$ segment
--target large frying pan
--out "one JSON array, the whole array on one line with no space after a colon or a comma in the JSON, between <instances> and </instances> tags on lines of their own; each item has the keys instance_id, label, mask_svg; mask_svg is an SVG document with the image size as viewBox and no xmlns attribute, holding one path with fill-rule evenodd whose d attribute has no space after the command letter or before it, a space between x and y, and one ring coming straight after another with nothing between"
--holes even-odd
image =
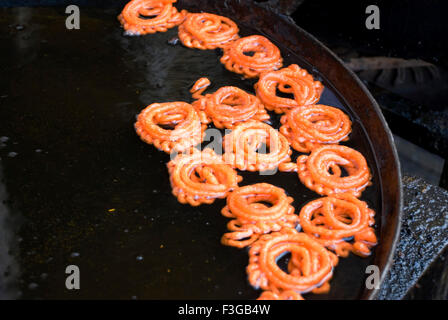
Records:
<instances>
[{"instance_id":1,"label":"large frying pan","mask_svg":"<svg viewBox=\"0 0 448 320\"><path fill-rule=\"evenodd\" d=\"M235 85L251 92L253 83L225 70L218 62L220 52L187 49L175 43L176 28L163 33L141 37L124 37L116 18L121 8L106 9L82 8L81 30L65 30L63 8L2 9L0 24L7 32L0 34L0 42L4 44L1 61L9 61L2 65L2 107L0 111L0 136L7 137L0 148L4 187L9 197L2 208L13 218L13 233L9 232L13 257L10 283L17 285L24 298L203 298L254 299L260 294L248 285L244 268L247 264L247 251L222 246L219 242L227 221L219 212L225 202L221 199L212 205L195 208L179 204L172 195L165 166L168 156L141 142L133 130L134 117L149 103L178 100L191 101L188 90L192 83L201 76L210 76L215 89L223 85ZM377 104L358 78L332 53L316 39L298 27L289 19L246 0L179 0L176 7L194 12L205 11L230 17L240 25L242 35L263 34L280 47L286 64L297 63L322 80L326 88L320 102L340 107L348 113L353 121L353 132L347 144L365 154L373 173L373 185L365 191L362 198L377 212L376 227L379 243L371 257L364 259L352 256L341 261L335 272L330 293L326 295L307 295L306 298L369 299L375 298L375 290L367 290L364 284L366 266L373 264L378 265L383 280L389 268L399 232L401 204L401 183L399 165L391 134ZM280 173L274 176L243 173L243 184L265 181L282 187L294 198L296 210L318 195L306 189L293 173ZM82 274L82 291L69 291L64 288L65 266L76 263ZM273 125L278 126L278 117L273 115Z\"/></svg>"}]
</instances>

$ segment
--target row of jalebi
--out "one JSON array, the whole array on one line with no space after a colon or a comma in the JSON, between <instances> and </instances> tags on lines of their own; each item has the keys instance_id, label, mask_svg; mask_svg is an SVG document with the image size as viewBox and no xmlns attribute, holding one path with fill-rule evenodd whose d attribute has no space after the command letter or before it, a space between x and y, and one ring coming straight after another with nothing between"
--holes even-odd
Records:
<instances>
[{"instance_id":1,"label":"row of jalebi","mask_svg":"<svg viewBox=\"0 0 448 320\"><path fill-rule=\"evenodd\" d=\"M294 64L282 69L282 60L279 49L266 38L258 35L240 38L238 26L230 19L212 14L179 12L173 5L177 0L134 0L127 4L119 19L129 34L144 34L164 31L179 24L179 38L186 47L202 49L222 49L224 53L221 61L228 70L241 74L246 78L259 77L255 86L256 96L232 86L223 87L212 93L202 94L211 84L207 78L200 78L190 90L195 100L192 104L183 102L153 103L139 114L135 127L142 140L167 153L175 153L176 157L167 164L173 193L181 203L195 206L212 203L217 199L226 199L227 204L222 210L223 215L231 219L227 226L229 231L223 235L221 242L225 245L249 249L248 279L253 287L264 289L260 299L302 299L302 294L307 292L324 293L330 289L329 281L340 257L346 257L350 252L367 257L377 241L373 227L374 213L365 202L358 199L371 180L371 174L363 154L337 143L347 140L352 128L348 115L336 108L317 104L324 87L306 71ZM242 179L235 170L263 171L277 168L281 171L296 171L301 182L310 189L325 197L314 200L305 205L297 216L292 200L281 188L265 183L238 187ZM233 130L223 138L224 153L220 155L207 148L202 151L194 148L204 140L205 130L212 122L216 128ZM270 117L265 109L283 114L279 132L268 124ZM290 256L286 271L279 267L277 261L288 252ZM302 153L310 153L298 157L296 162L291 162L291 147Z\"/></svg>"},{"instance_id":2,"label":"row of jalebi","mask_svg":"<svg viewBox=\"0 0 448 320\"><path fill-rule=\"evenodd\" d=\"M263 121L269 120L269 116L258 98L236 87L225 86L211 94L201 95L210 82L207 78L200 78L190 91L198 99L191 104L183 102L154 103L143 110L138 117L135 127L142 140L168 153L182 153L203 142L207 125L212 122L218 128L228 128L233 130L223 137L223 161L232 167L245 171L263 171L277 169L281 171L296 171L301 181L310 189L322 195L329 195L337 193L350 193L359 197L364 189L370 185L371 174L366 161L362 154L355 150L337 143L347 140L351 129L351 121L345 113L336 108L323 105L309 105L293 108L280 118L282 125L279 131ZM296 163L291 162L291 146L299 152L311 154L298 156Z\"/></svg>"},{"instance_id":3,"label":"row of jalebi","mask_svg":"<svg viewBox=\"0 0 448 320\"><path fill-rule=\"evenodd\" d=\"M187 47L205 50L219 48L223 50L223 55L220 60L228 70L241 74L246 78L252 78L259 77L263 73L280 69L284 63L280 51L274 44L265 37L260 35L255 35L239 38L239 29L235 22L225 17L209 13L188 13L185 9L179 12L173 5L177 0L133 0L127 4L118 18L128 35L141 35L158 32L164 32L175 26L179 26L178 36L183 45ZM303 95L302 101L312 103L314 102L322 89L320 82L314 82L310 76L306 77L306 70L285 70L280 73L271 75L262 81L268 84L274 82L287 82L291 73L298 72L305 73L301 78L303 89L292 85L285 90L291 93ZM262 94L269 96L273 94L267 86ZM287 102L285 108L292 107Z\"/></svg>"},{"instance_id":4,"label":"row of jalebi","mask_svg":"<svg viewBox=\"0 0 448 320\"><path fill-rule=\"evenodd\" d=\"M329 281L340 257L347 257L351 251L358 256L365 257L371 255L371 248L376 245L377 239L373 228L375 212L355 196L356 192L336 193L311 201L303 207L297 216L293 204L293 198L288 196L283 189L267 183L260 183L239 187L238 183L242 180L235 169L224 161L223 157L207 148L202 151L196 151L189 154L178 154L174 160L169 162L168 166L173 193L181 203L197 206L203 203L209 204L220 198L226 198L226 205L221 212L223 216L231 219L227 225L228 231L221 238L222 244L239 248L249 248L249 263L247 270L249 282L255 288L260 288L264 290L259 299L302 299L302 293L327 293L330 288ZM282 270L276 262L289 252L290 258L286 271Z\"/></svg>"}]
</instances>

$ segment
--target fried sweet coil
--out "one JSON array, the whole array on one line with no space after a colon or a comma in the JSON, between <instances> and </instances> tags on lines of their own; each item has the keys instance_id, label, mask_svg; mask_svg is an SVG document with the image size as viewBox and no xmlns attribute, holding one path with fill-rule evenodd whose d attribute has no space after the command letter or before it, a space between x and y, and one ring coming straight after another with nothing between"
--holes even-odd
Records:
<instances>
[{"instance_id":1,"label":"fried sweet coil","mask_svg":"<svg viewBox=\"0 0 448 320\"><path fill-rule=\"evenodd\" d=\"M276 71L266 72L260 75L260 79L255 85L256 94L268 110L274 111L277 113L283 113L295 107L314 104L319 100L324 87L320 81L315 81L311 75L304 69L302 69L297 65L293 64L289 66ZM293 99L277 95L277 90L283 93L293 95Z\"/></svg>"},{"instance_id":2,"label":"fried sweet coil","mask_svg":"<svg viewBox=\"0 0 448 320\"><path fill-rule=\"evenodd\" d=\"M289 273L292 274L300 274L301 262L302 264L300 255L294 254L294 252L291 256L290 260L287 267ZM315 287L311 290L312 293L319 294L328 293L330 290L330 285L329 281L325 281L327 282L321 283ZM329 251L328 250L333 267L334 267L338 264L338 260L339 260L338 256Z\"/></svg>"},{"instance_id":3,"label":"fried sweet coil","mask_svg":"<svg viewBox=\"0 0 448 320\"><path fill-rule=\"evenodd\" d=\"M185 204L187 203L193 206L197 206L203 203L208 204L212 203L218 198L225 198L229 192L236 188L242 179L233 168L223 162L222 157L218 155L210 149L205 149L203 152L191 150L195 152L188 154L179 154L175 159L170 161L167 165L170 177L173 195L177 197L179 202Z\"/></svg>"},{"instance_id":4,"label":"fried sweet coil","mask_svg":"<svg viewBox=\"0 0 448 320\"><path fill-rule=\"evenodd\" d=\"M263 291L259 298L256 300L304 300L302 296L298 293L294 291L290 290L286 290L284 291L275 292L273 291Z\"/></svg>"},{"instance_id":5,"label":"fried sweet coil","mask_svg":"<svg viewBox=\"0 0 448 320\"><path fill-rule=\"evenodd\" d=\"M253 243L249 251L249 265L247 266L248 280L253 287L258 288L272 292L274 296L286 291L291 291L299 294L309 292L316 288L325 284L332 276L333 267L337 264L337 258L321 244L304 233L299 233L295 229L285 228L279 232L275 232L261 236L259 240ZM277 259L287 253L291 253L291 258L288 267L288 272L283 271L277 264ZM269 292L263 297L273 297Z\"/></svg>"},{"instance_id":6,"label":"fried sweet coil","mask_svg":"<svg viewBox=\"0 0 448 320\"><path fill-rule=\"evenodd\" d=\"M262 171L276 169L280 163L290 163L290 156L292 152L286 138L276 130L269 125L260 121L250 120L235 125L231 133L224 136L223 143L225 152L224 157L225 162L240 170L255 171ZM260 152L264 146L268 149L265 154Z\"/></svg>"},{"instance_id":7,"label":"fried sweet coil","mask_svg":"<svg viewBox=\"0 0 448 320\"><path fill-rule=\"evenodd\" d=\"M190 94L191 93L193 98L196 99L200 99L205 96L202 95L202 93L211 85L211 81L207 78L206 77L202 77L197 80L190 90Z\"/></svg>"},{"instance_id":8,"label":"fried sweet coil","mask_svg":"<svg viewBox=\"0 0 448 320\"><path fill-rule=\"evenodd\" d=\"M136 131L142 140L149 144L153 144L157 148L168 153L172 151L181 152L202 142L205 134L206 124L201 122L199 116L193 106L184 102L170 102L166 103L155 103L150 105L140 113L135 124ZM168 126L170 129L163 128Z\"/></svg>"},{"instance_id":9,"label":"fried sweet coil","mask_svg":"<svg viewBox=\"0 0 448 320\"><path fill-rule=\"evenodd\" d=\"M375 212L367 206L365 202L358 199L350 194L334 194L334 195L314 200L305 205L301 210L300 215L300 223L304 232L313 237L323 245L334 252L339 256L346 257L350 251L362 257L365 257L371 254L371 248L378 242L373 228ZM345 240L349 238L353 238L353 244Z\"/></svg>"},{"instance_id":10,"label":"fried sweet coil","mask_svg":"<svg viewBox=\"0 0 448 320\"><path fill-rule=\"evenodd\" d=\"M342 141L346 141L351 131L351 122L349 118L345 113L338 109L330 106L322 105L311 105L307 106L294 108L281 117L281 123L280 132L285 135L293 148L297 151L307 153L324 144L336 144Z\"/></svg>"},{"instance_id":11,"label":"fried sweet coil","mask_svg":"<svg viewBox=\"0 0 448 320\"><path fill-rule=\"evenodd\" d=\"M265 37L258 35L249 36L241 38L231 43L223 48L224 53L220 60L228 70L242 75L246 78L253 78L258 77L261 72L276 70L282 66L282 58L279 49Z\"/></svg>"},{"instance_id":12,"label":"fried sweet coil","mask_svg":"<svg viewBox=\"0 0 448 320\"><path fill-rule=\"evenodd\" d=\"M313 150L309 156L305 155L299 156L296 165L289 163L279 166L280 171L290 171L297 170L301 182L308 188L322 195L330 195L338 193L349 193L357 197L361 196L362 191L371 184L371 174L366 161L363 155L357 151L348 147L340 145L326 145ZM343 169L348 175L343 177Z\"/></svg>"},{"instance_id":13,"label":"fried sweet coil","mask_svg":"<svg viewBox=\"0 0 448 320\"><path fill-rule=\"evenodd\" d=\"M201 78L196 82L191 91L195 99L199 99L192 104L197 110L201 118L205 117L210 123L212 120L215 126L220 129L227 128L232 129L236 123L243 122L250 119L262 121L268 121L270 118L263 106L257 97L248 93L241 89L231 86L222 87L212 94L208 94L203 97L201 94L211 82L206 78Z\"/></svg>"},{"instance_id":14,"label":"fried sweet coil","mask_svg":"<svg viewBox=\"0 0 448 320\"><path fill-rule=\"evenodd\" d=\"M287 196L283 189L277 187L266 183L259 183L238 188L228 195L227 200L227 204L222 210L222 214L226 217L234 219L227 224L228 228L231 232L224 234L221 240L222 244L242 248L250 245L255 241L263 234L280 230L285 227L294 228L298 225L298 216L294 214L294 207L290 204L293 202L293 198ZM270 207L264 204L263 202L271 204Z\"/></svg>"},{"instance_id":15,"label":"fried sweet coil","mask_svg":"<svg viewBox=\"0 0 448 320\"><path fill-rule=\"evenodd\" d=\"M177 0L131 0L124 8L118 18L118 19L128 34L135 35L139 35L150 34L158 32L164 32L168 29L178 25L184 20L186 14L185 10L179 12L172 4Z\"/></svg>"},{"instance_id":16,"label":"fried sweet coil","mask_svg":"<svg viewBox=\"0 0 448 320\"><path fill-rule=\"evenodd\" d=\"M238 34L239 30L237 25L231 20L225 17L208 13L189 13L186 17L185 21L179 26L179 38L184 45L191 48L197 48L203 50L221 48L230 42L239 38Z\"/></svg>"}]
</instances>

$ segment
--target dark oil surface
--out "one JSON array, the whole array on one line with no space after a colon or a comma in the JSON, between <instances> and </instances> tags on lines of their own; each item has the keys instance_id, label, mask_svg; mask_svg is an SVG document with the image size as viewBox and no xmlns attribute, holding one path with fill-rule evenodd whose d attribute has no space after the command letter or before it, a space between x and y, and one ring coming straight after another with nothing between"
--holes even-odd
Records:
<instances>
[{"instance_id":1,"label":"dark oil surface","mask_svg":"<svg viewBox=\"0 0 448 320\"><path fill-rule=\"evenodd\" d=\"M248 284L245 268L248 262L247 251L223 246L219 243L228 220L219 214L226 200L218 200L214 204L195 207L179 204L171 192L166 166L169 156L142 142L134 132L135 117L145 107L153 102L179 101L192 102L188 89L199 77L208 76L214 85L207 93L225 85L234 85L253 93L253 81L242 80L240 76L227 71L219 62L220 52L195 50L172 44L177 35L177 28L161 33L139 37L125 37L116 17L119 10L81 9L81 30L66 30L64 8L13 8L0 10L0 234L2 238L0 245L0 298L52 298L75 299L85 298L154 299L254 299L260 294ZM323 81L326 88L319 103L340 107L350 114L353 121L353 131L346 145L356 148L365 155L374 174L373 185L364 192L362 199L380 213L380 188L376 172L376 164L367 138L356 117L320 75L296 55L282 48L285 64L298 63ZM358 298L364 287L365 268L371 260L352 256L341 260L331 281L332 289L328 295L305 295L305 298L328 298L347 299ZM284 188L295 200L296 212L307 202L320 196L302 186L295 173L281 173L271 176L243 172L243 185L264 181ZM76 264L81 272L81 290L70 291L65 288L66 266ZM249 26L240 26L244 35L258 33ZM278 129L278 117L272 114L272 123Z\"/></svg>"}]
</instances>

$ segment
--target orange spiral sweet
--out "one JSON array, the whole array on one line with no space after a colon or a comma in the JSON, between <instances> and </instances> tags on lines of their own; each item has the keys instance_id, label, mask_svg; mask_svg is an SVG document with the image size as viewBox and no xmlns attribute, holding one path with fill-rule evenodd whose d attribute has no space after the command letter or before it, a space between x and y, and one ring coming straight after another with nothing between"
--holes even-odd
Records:
<instances>
[{"instance_id":1,"label":"orange spiral sweet","mask_svg":"<svg viewBox=\"0 0 448 320\"><path fill-rule=\"evenodd\" d=\"M294 228L298 225L298 216L294 214L294 207L290 204L293 202L293 198L287 196L283 189L277 187L266 183L259 183L238 188L228 195L227 200L227 204L222 210L222 214L226 217L234 219L227 224L228 228L231 232L227 233L222 237L221 242L225 245L241 248L248 246L258 239L260 235L271 232L280 230L285 227ZM268 202L271 206L263 204Z\"/></svg>"},{"instance_id":2,"label":"orange spiral sweet","mask_svg":"<svg viewBox=\"0 0 448 320\"><path fill-rule=\"evenodd\" d=\"M197 48L203 50L221 48L230 42L239 38L238 34L239 30L237 25L231 20L225 17L208 13L189 13L186 17L185 21L179 26L179 38L184 45L191 48Z\"/></svg>"},{"instance_id":3,"label":"orange spiral sweet","mask_svg":"<svg viewBox=\"0 0 448 320\"><path fill-rule=\"evenodd\" d=\"M276 293L276 291L263 291L259 298L256 300L304 300L302 296L298 293L292 290L278 291L278 289Z\"/></svg>"},{"instance_id":4,"label":"orange spiral sweet","mask_svg":"<svg viewBox=\"0 0 448 320\"><path fill-rule=\"evenodd\" d=\"M150 34L158 32L164 32L168 29L178 25L185 19L186 11L179 12L172 4L177 0L131 0L124 8L118 18L121 23L128 34L133 35L139 35Z\"/></svg>"},{"instance_id":5,"label":"orange spiral sweet","mask_svg":"<svg viewBox=\"0 0 448 320\"><path fill-rule=\"evenodd\" d=\"M246 269L248 274L248 280L253 287L269 291L263 298L269 297L273 298L280 293L290 291L300 294L308 292L321 286L327 287L326 283L332 276L333 268L337 263L337 259L334 255L318 242L304 233L298 232L294 229L289 228L285 228L279 232L275 232L261 236L260 239L253 243L249 251L249 264ZM277 264L278 259L288 253L292 254L288 266L288 272L283 271Z\"/></svg>"},{"instance_id":6,"label":"orange spiral sweet","mask_svg":"<svg viewBox=\"0 0 448 320\"><path fill-rule=\"evenodd\" d=\"M360 256L365 257L371 254L371 247L377 243L377 239L374 230L371 226L375 223L374 218L375 212L367 206L365 202L358 199L350 194L334 194L334 195L314 200L305 205L300 212L300 224L304 232L313 237L323 245L334 252L339 256L346 257L350 251ZM346 240L353 237L353 244Z\"/></svg>"},{"instance_id":7,"label":"orange spiral sweet","mask_svg":"<svg viewBox=\"0 0 448 320\"><path fill-rule=\"evenodd\" d=\"M142 140L149 144L153 144L157 148L168 153L172 151L181 152L202 142L205 134L206 124L201 122L199 116L193 106L184 102L169 102L165 103L155 103L150 105L140 113L135 124L136 131Z\"/></svg>"},{"instance_id":8,"label":"orange spiral sweet","mask_svg":"<svg viewBox=\"0 0 448 320\"><path fill-rule=\"evenodd\" d=\"M340 145L324 145L313 150L310 155L303 155L298 157L297 164L286 163L279 167L280 171L292 171L297 170L301 182L308 188L322 195L330 195L338 193L349 193L359 197L364 189L371 184L371 174L365 158L361 153L351 148Z\"/></svg>"},{"instance_id":9,"label":"orange spiral sweet","mask_svg":"<svg viewBox=\"0 0 448 320\"><path fill-rule=\"evenodd\" d=\"M223 143L225 152L223 157L225 162L241 170L254 171L263 171L276 169L280 163L290 163L290 156L292 152L289 146L287 139L280 133L269 125L260 121L251 120L235 125L231 133L224 136ZM264 153L261 152L263 147L270 148Z\"/></svg>"},{"instance_id":10,"label":"orange spiral sweet","mask_svg":"<svg viewBox=\"0 0 448 320\"><path fill-rule=\"evenodd\" d=\"M212 203L218 198L225 198L229 192L236 188L242 179L233 168L223 162L222 158L209 148L201 152L192 150L190 154L178 154L175 159L170 161L167 165L170 177L173 195L177 197L179 202L185 204L187 203L193 206L197 206L203 203L208 204Z\"/></svg>"},{"instance_id":11,"label":"orange spiral sweet","mask_svg":"<svg viewBox=\"0 0 448 320\"><path fill-rule=\"evenodd\" d=\"M212 203L217 199L227 199L221 215L231 219L227 224L228 231L221 238L221 244L240 248L249 247L248 281L253 287L264 290L258 300L303 300L302 294L312 292L317 294L329 292L331 277L340 257L346 257L351 252L362 257L369 256L377 241L373 225L375 212L357 198L371 183L371 173L364 157L359 152L337 143L348 140L351 129L351 121L345 113L334 107L317 104L324 89L321 81L315 81L307 71L294 64L282 69L283 60L279 49L265 37L257 35L239 38L237 25L228 18L208 13L189 14L184 9L180 12L172 5L178 0L133 0L127 4L118 18L128 35L140 35L165 31L179 24L179 40L187 47L204 50L222 48L224 53L220 60L228 70L242 75L246 78L260 78L255 85L256 97L234 86L225 86L210 94L202 94L211 84L208 78L200 78L190 90L195 101L191 104L182 102L152 103L138 115L134 128L142 140L176 157L167 163L172 193L180 203L195 206ZM238 188L242 178L236 170L264 171L278 168L282 171L297 171L299 178L304 185L325 197L309 202L302 208L299 216L294 213L293 200L283 189L267 183L259 183ZM200 151L194 147L204 140L205 130L210 122L220 129L233 129L223 138L224 155L220 156L210 149ZM282 114L280 132L266 123L270 118L266 109ZM297 151L312 154L299 156L296 163L291 162L291 145ZM290 259L283 270L278 263L288 253ZM298 232L296 228L303 228L303 232Z\"/></svg>"},{"instance_id":12,"label":"orange spiral sweet","mask_svg":"<svg viewBox=\"0 0 448 320\"><path fill-rule=\"evenodd\" d=\"M258 35L254 35L252 36L244 37L232 42L223 48L224 53L220 60L228 70L242 75L246 78L253 78L258 77L261 72L264 72L279 69L282 65L282 58L279 49L265 37Z\"/></svg>"},{"instance_id":13,"label":"orange spiral sweet","mask_svg":"<svg viewBox=\"0 0 448 320\"><path fill-rule=\"evenodd\" d=\"M311 75L304 69L302 69L297 65L293 64L285 68L275 71L267 72L260 75L260 79L255 85L256 94L268 110L274 111L277 113L283 113L295 107L314 104L319 100L324 87L320 81L315 81ZM279 96L277 90L285 94L290 94L291 98Z\"/></svg>"},{"instance_id":14,"label":"orange spiral sweet","mask_svg":"<svg viewBox=\"0 0 448 320\"><path fill-rule=\"evenodd\" d=\"M281 124L280 131L288 140L293 148L297 151L307 153L324 144L336 144L341 141L346 141L351 131L351 122L348 116L343 112L336 108L324 105L311 105L307 106L294 108L281 117Z\"/></svg>"},{"instance_id":15,"label":"orange spiral sweet","mask_svg":"<svg viewBox=\"0 0 448 320\"><path fill-rule=\"evenodd\" d=\"M301 256L294 253L292 253L289 261L287 267L288 272L293 275L301 274L302 263L301 259L303 258ZM328 281L321 283L314 287L311 291L312 293L317 294L321 294L328 293L330 290L330 286L331 288L329 281ZM328 251L333 267L334 267L338 264L338 260L339 260L338 256L329 251ZM315 266L315 270L319 267Z\"/></svg>"},{"instance_id":16,"label":"orange spiral sweet","mask_svg":"<svg viewBox=\"0 0 448 320\"><path fill-rule=\"evenodd\" d=\"M202 112L209 123L213 121L214 125L220 129L227 128L232 129L235 124L252 119L262 121L268 121L270 118L263 106L257 97L248 93L241 89L231 86L222 87L212 94L208 94L204 96L200 95L211 82L206 78L201 78L196 82L191 91L195 99L199 99L192 104L197 110L203 118Z\"/></svg>"}]
</instances>

